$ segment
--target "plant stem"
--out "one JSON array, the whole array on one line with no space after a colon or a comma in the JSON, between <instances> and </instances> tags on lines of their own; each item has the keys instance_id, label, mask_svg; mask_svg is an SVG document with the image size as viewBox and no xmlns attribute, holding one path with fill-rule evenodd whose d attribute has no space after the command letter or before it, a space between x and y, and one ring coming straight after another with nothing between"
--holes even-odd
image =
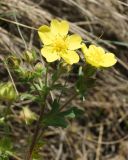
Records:
<instances>
[{"instance_id":1,"label":"plant stem","mask_svg":"<svg viewBox=\"0 0 128 160\"><path fill-rule=\"evenodd\" d=\"M45 107L45 103L44 103L41 109L40 116L37 122L36 128L32 139L32 142L29 149L28 154L26 158L26 160L31 160L33 151L35 147L37 139L39 133L40 127L41 124L40 124L43 116Z\"/></svg>"},{"instance_id":2,"label":"plant stem","mask_svg":"<svg viewBox=\"0 0 128 160\"><path fill-rule=\"evenodd\" d=\"M64 89L66 86L68 80L68 76L67 76L64 83L63 87L61 91L58 99L58 104L60 100L63 93Z\"/></svg>"},{"instance_id":3,"label":"plant stem","mask_svg":"<svg viewBox=\"0 0 128 160\"><path fill-rule=\"evenodd\" d=\"M78 93L74 93L65 103L66 104L64 104L60 107L60 111L64 109L74 98L78 95Z\"/></svg>"},{"instance_id":4,"label":"plant stem","mask_svg":"<svg viewBox=\"0 0 128 160\"><path fill-rule=\"evenodd\" d=\"M11 80L14 88L17 95L19 95L19 94L14 81L10 71L6 62L5 60L4 63L8 73Z\"/></svg>"},{"instance_id":5,"label":"plant stem","mask_svg":"<svg viewBox=\"0 0 128 160\"><path fill-rule=\"evenodd\" d=\"M37 140L38 140L38 137L41 126L41 122L44 114L46 104L46 100L48 92L46 90L46 92L43 97L43 104L41 106L40 115L36 125L35 131L32 138L32 142L29 149L26 159L27 160L31 160L32 158L32 154L35 148ZM47 87L47 83L48 69L48 64L46 70L45 83L45 87ZM42 97L42 94L41 96L39 91L39 96ZM34 87L36 88L35 85Z\"/></svg>"},{"instance_id":6,"label":"plant stem","mask_svg":"<svg viewBox=\"0 0 128 160\"><path fill-rule=\"evenodd\" d=\"M21 158L17 156L13 153L9 151L5 151L8 153L6 154L10 154L8 155L16 160L23 160Z\"/></svg>"}]
</instances>

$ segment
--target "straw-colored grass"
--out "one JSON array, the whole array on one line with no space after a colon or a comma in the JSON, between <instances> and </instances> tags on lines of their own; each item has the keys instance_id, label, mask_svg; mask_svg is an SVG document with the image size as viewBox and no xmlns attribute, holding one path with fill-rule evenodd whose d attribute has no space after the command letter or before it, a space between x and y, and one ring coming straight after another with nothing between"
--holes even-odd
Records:
<instances>
[{"instance_id":1,"label":"straw-colored grass","mask_svg":"<svg viewBox=\"0 0 128 160\"><path fill-rule=\"evenodd\" d=\"M12 52L19 55L25 50L24 39L28 48L35 48L38 53L40 52L40 45L36 30L40 25L47 24L52 18L67 19L70 23L71 28L70 32L79 33L87 43L95 43L104 47L105 49L115 53L118 58L118 63L114 68L104 71L97 75L98 78L96 87L90 92L86 100L82 102L76 99L72 104L86 109L83 118L70 123L72 126L64 130L60 129L50 128L48 132L45 133L45 138L51 142L46 144L42 153L45 160L120 160L124 160L128 158L128 135L127 137L128 131L128 42L128 1L114 0L32 0L0 0L0 56L5 56ZM20 140L19 142L15 141L15 147L21 151L20 156L22 156L26 145L24 141L27 137L27 133L20 124L14 126L15 139ZM0 69L0 80L8 79L4 73L4 69ZM72 94L72 83L70 90ZM74 72L72 76L76 76ZM66 99L62 99L63 102Z\"/></svg>"}]
</instances>

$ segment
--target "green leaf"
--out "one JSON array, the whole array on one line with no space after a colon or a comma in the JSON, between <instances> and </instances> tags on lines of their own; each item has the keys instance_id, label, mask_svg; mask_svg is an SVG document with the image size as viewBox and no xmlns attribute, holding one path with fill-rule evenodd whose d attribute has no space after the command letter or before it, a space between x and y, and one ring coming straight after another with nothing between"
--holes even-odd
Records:
<instances>
[{"instance_id":1,"label":"green leaf","mask_svg":"<svg viewBox=\"0 0 128 160\"><path fill-rule=\"evenodd\" d=\"M0 151L2 152L7 151L11 151L12 149L12 144L10 139L6 137L5 137L1 139L0 144Z\"/></svg>"},{"instance_id":2,"label":"green leaf","mask_svg":"<svg viewBox=\"0 0 128 160\"><path fill-rule=\"evenodd\" d=\"M43 120L43 124L44 122L45 126L49 126L60 127L66 128L68 124L67 123L64 118L65 117L63 117L60 115L52 115L54 116L45 117L47 118Z\"/></svg>"},{"instance_id":3,"label":"green leaf","mask_svg":"<svg viewBox=\"0 0 128 160\"><path fill-rule=\"evenodd\" d=\"M8 153L4 153L0 151L0 160L9 160L9 156Z\"/></svg>"},{"instance_id":4,"label":"green leaf","mask_svg":"<svg viewBox=\"0 0 128 160\"><path fill-rule=\"evenodd\" d=\"M21 101L28 99L26 100L32 99L30 100L35 100L35 96L31 95L33 94L26 93L22 93L20 96L20 100L23 100Z\"/></svg>"},{"instance_id":5,"label":"green leaf","mask_svg":"<svg viewBox=\"0 0 128 160\"><path fill-rule=\"evenodd\" d=\"M54 114L59 111L59 108L60 106L56 98L53 102L54 103L50 106L52 107L51 114Z\"/></svg>"},{"instance_id":6,"label":"green leaf","mask_svg":"<svg viewBox=\"0 0 128 160\"><path fill-rule=\"evenodd\" d=\"M59 74L57 70L52 76L52 80L53 82L57 81L57 80L59 76Z\"/></svg>"},{"instance_id":7,"label":"green leaf","mask_svg":"<svg viewBox=\"0 0 128 160\"><path fill-rule=\"evenodd\" d=\"M83 110L78 109L77 107L73 107L65 111L61 112L59 110L59 105L57 101L55 100L53 103L52 107L53 107L50 113L45 116L43 120L43 124L45 124L45 126L49 126L62 127L64 128L67 127L68 124L67 123L66 118L73 118L78 117L84 113Z\"/></svg>"},{"instance_id":8,"label":"green leaf","mask_svg":"<svg viewBox=\"0 0 128 160\"><path fill-rule=\"evenodd\" d=\"M67 115L66 116L67 118L71 118L71 119L75 118L76 115L75 114L73 110Z\"/></svg>"},{"instance_id":9,"label":"green leaf","mask_svg":"<svg viewBox=\"0 0 128 160\"><path fill-rule=\"evenodd\" d=\"M68 110L60 113L60 115L64 116L68 118L76 118L82 115L84 112L83 110L77 108L77 107L73 107Z\"/></svg>"},{"instance_id":10,"label":"green leaf","mask_svg":"<svg viewBox=\"0 0 128 160\"><path fill-rule=\"evenodd\" d=\"M55 99L51 106L52 108L50 112L49 114L48 112L47 116L46 114L43 120L43 124L44 122L45 126L49 126L62 127L64 128L67 127L67 123L63 114L62 116L61 113L59 110L60 105L56 99Z\"/></svg>"}]
</instances>

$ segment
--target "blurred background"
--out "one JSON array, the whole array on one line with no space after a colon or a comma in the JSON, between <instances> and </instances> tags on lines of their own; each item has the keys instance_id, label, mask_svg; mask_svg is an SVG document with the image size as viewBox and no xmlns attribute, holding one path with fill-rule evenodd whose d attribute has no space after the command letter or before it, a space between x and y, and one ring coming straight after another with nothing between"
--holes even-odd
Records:
<instances>
[{"instance_id":1,"label":"blurred background","mask_svg":"<svg viewBox=\"0 0 128 160\"><path fill-rule=\"evenodd\" d=\"M18 28L20 29L29 49L33 48L39 53L41 47L37 33L37 31L33 28L37 28L43 24L49 24L50 20L54 18L61 19L67 19L70 23L70 33L79 33L87 44L87 45L92 43L100 45L111 52L115 53L118 58L118 63L112 68L103 71L97 74L97 79L96 86L90 92L84 101L77 99L72 102L72 104L84 109L85 111L84 115L79 119L71 121L69 127L63 130L63 129L50 128L45 134L45 139L49 142L45 144L43 149L40 151L45 160L128 160L128 0L0 0L0 17L7 20L0 19L0 54L5 56L12 52L20 55L26 49L22 38ZM25 144L24 140L27 136L25 128L16 122L13 128L16 135L14 144L16 149L20 150L21 156L24 151ZM7 73L0 62L0 81L8 79ZM21 23L30 27L21 26L17 27L18 26L11 21ZM75 72L74 70L70 82L71 86L75 76ZM72 93L71 87L70 92ZM69 95L65 95L65 97Z\"/></svg>"}]
</instances>

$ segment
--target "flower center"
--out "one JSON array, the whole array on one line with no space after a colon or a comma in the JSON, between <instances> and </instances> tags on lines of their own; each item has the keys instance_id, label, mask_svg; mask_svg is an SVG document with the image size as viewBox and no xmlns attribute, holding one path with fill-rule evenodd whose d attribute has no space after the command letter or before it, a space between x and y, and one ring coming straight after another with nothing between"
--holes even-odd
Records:
<instances>
[{"instance_id":1,"label":"flower center","mask_svg":"<svg viewBox=\"0 0 128 160\"><path fill-rule=\"evenodd\" d=\"M60 37L56 39L53 46L55 51L58 52L59 52L63 51L67 49L67 45L63 38L60 38Z\"/></svg>"}]
</instances>

